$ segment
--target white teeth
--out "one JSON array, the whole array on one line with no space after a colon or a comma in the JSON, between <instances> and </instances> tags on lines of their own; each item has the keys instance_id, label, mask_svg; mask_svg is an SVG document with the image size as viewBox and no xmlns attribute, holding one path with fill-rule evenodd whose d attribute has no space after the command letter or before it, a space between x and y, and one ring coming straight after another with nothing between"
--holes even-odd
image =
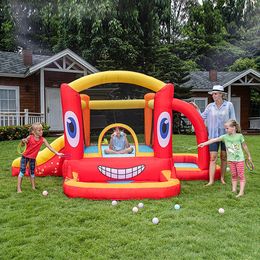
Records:
<instances>
[{"instance_id":1,"label":"white teeth","mask_svg":"<svg viewBox=\"0 0 260 260\"><path fill-rule=\"evenodd\" d=\"M132 172L132 168L127 168L126 171L127 174Z\"/></svg>"},{"instance_id":2,"label":"white teeth","mask_svg":"<svg viewBox=\"0 0 260 260\"><path fill-rule=\"evenodd\" d=\"M139 168L137 172L137 174L140 174L142 172L142 168Z\"/></svg>"},{"instance_id":3,"label":"white teeth","mask_svg":"<svg viewBox=\"0 0 260 260\"><path fill-rule=\"evenodd\" d=\"M132 178L138 175L145 170L145 165L140 165L131 168L121 169L105 167L106 166L98 166L98 170L104 175L107 177L109 177L115 179L127 179Z\"/></svg>"},{"instance_id":4,"label":"white teeth","mask_svg":"<svg viewBox=\"0 0 260 260\"><path fill-rule=\"evenodd\" d=\"M111 172L116 174L117 173L117 169L113 168L112 167Z\"/></svg>"},{"instance_id":5,"label":"white teeth","mask_svg":"<svg viewBox=\"0 0 260 260\"><path fill-rule=\"evenodd\" d=\"M117 174L111 174L111 178L117 179Z\"/></svg>"},{"instance_id":6,"label":"white teeth","mask_svg":"<svg viewBox=\"0 0 260 260\"><path fill-rule=\"evenodd\" d=\"M132 178L132 174L127 174L126 177L126 179Z\"/></svg>"},{"instance_id":7,"label":"white teeth","mask_svg":"<svg viewBox=\"0 0 260 260\"><path fill-rule=\"evenodd\" d=\"M124 169L119 169L118 172L119 175L125 174L126 170Z\"/></svg>"}]
</instances>

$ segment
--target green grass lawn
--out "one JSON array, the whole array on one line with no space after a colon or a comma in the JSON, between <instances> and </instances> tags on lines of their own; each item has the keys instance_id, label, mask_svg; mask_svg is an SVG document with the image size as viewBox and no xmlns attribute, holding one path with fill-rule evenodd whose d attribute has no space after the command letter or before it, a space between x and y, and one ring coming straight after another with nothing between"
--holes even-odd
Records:
<instances>
[{"instance_id":1,"label":"green grass lawn","mask_svg":"<svg viewBox=\"0 0 260 260\"><path fill-rule=\"evenodd\" d=\"M94 201L83 199L69 199L63 194L61 177L36 177L37 191L32 191L28 178L24 178L21 195L16 193L16 177L12 177L10 169L12 161L17 157L16 148L19 141L12 141L0 142L0 259L260 259L260 222L260 212L259 208L260 200L260 136L246 136L246 141L253 158L256 169L253 173L246 172L247 183L245 196L238 199L231 193L230 182L230 174L227 174L227 185L221 185L219 181L210 187L204 187L205 181L182 182L181 194L177 197L159 200L142 200L144 207L136 214L132 213L132 208L141 201L122 201L116 206L112 206L110 201ZM174 142L177 151L183 146L195 145L195 136L174 135ZM160 221L158 225L154 225L151 221L153 217L158 217ZM41 194L43 190L48 190L49 194L46 198ZM180 210L173 209L176 202L182 206ZM225 214L219 214L217 210L221 207L225 209Z\"/></svg>"}]
</instances>

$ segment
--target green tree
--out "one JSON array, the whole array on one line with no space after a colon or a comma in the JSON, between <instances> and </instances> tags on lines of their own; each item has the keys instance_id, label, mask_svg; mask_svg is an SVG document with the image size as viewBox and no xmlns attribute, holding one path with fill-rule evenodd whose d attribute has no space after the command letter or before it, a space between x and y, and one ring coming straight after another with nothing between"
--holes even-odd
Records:
<instances>
[{"instance_id":1,"label":"green tree","mask_svg":"<svg viewBox=\"0 0 260 260\"><path fill-rule=\"evenodd\" d=\"M0 3L0 50L7 51L14 51L16 48L15 44L14 29L14 23L13 18L11 14L11 7L9 3L9 1L2 0Z\"/></svg>"},{"instance_id":2,"label":"green tree","mask_svg":"<svg viewBox=\"0 0 260 260\"><path fill-rule=\"evenodd\" d=\"M257 55L259 56L255 58L256 70L260 71L260 55Z\"/></svg>"},{"instance_id":3,"label":"green tree","mask_svg":"<svg viewBox=\"0 0 260 260\"><path fill-rule=\"evenodd\" d=\"M175 97L180 98L186 98L190 97L191 93L191 88L185 88L181 87L182 84L188 80L189 80L188 76L189 72L197 68L195 62L189 61L183 61L177 56L173 53L173 45L169 44L161 46L157 49L156 56L156 60L153 71L149 73L155 77L167 83L169 82L174 83L175 89Z\"/></svg>"},{"instance_id":4,"label":"green tree","mask_svg":"<svg viewBox=\"0 0 260 260\"><path fill-rule=\"evenodd\" d=\"M37 16L38 18L38 28L40 28L40 33L35 35L39 41L43 42L45 48L52 50L54 45L55 46L56 46L58 39L58 30L59 26L58 11L58 6L53 3L49 2L39 10L39 12Z\"/></svg>"},{"instance_id":5,"label":"green tree","mask_svg":"<svg viewBox=\"0 0 260 260\"><path fill-rule=\"evenodd\" d=\"M220 11L218 7L213 0L203 0L202 4L194 3L189 6L189 18L186 26L184 32L185 37L184 44L185 48L189 49L190 57L189 57L197 62L201 68L209 70L209 69L214 68L219 69L218 61L222 58L218 56L221 52L220 47L226 45L224 38L225 34L225 30L222 18Z\"/></svg>"},{"instance_id":6,"label":"green tree","mask_svg":"<svg viewBox=\"0 0 260 260\"><path fill-rule=\"evenodd\" d=\"M229 68L230 71L241 71L246 70L251 68L252 69L257 69L257 65L255 59L251 58L240 58L236 60Z\"/></svg>"},{"instance_id":7,"label":"green tree","mask_svg":"<svg viewBox=\"0 0 260 260\"><path fill-rule=\"evenodd\" d=\"M218 8L214 5L214 1L210 0L203 0L202 5L193 3L193 5L189 7L189 20L186 27L186 33L188 37L192 40L199 40L203 43L209 45L215 45L221 42L223 39L225 32L223 29L223 22L222 17Z\"/></svg>"},{"instance_id":8,"label":"green tree","mask_svg":"<svg viewBox=\"0 0 260 260\"><path fill-rule=\"evenodd\" d=\"M248 29L256 25L257 21L256 17L259 16L259 1L251 0L217 0L218 7L222 15L225 27L228 33L228 37L231 39L241 39L241 29Z\"/></svg>"}]
</instances>

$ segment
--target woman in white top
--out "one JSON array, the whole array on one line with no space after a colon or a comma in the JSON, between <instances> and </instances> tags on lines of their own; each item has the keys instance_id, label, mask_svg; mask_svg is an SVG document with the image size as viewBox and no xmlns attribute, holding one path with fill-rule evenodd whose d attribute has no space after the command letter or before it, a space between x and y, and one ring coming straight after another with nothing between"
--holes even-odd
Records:
<instances>
[{"instance_id":1,"label":"woman in white top","mask_svg":"<svg viewBox=\"0 0 260 260\"><path fill-rule=\"evenodd\" d=\"M236 120L234 108L233 104L231 102L227 101L223 98L225 94L223 86L219 85L214 85L212 91L208 92L212 97L214 102L210 103L206 108L201 114L202 118L203 118L208 130L208 139L216 138L224 134L225 134L225 130L224 125L230 118ZM221 182L225 185L225 180L224 178L226 170L227 162L226 148L224 142L219 142L210 144L209 148L210 152L209 181L206 185L212 185L214 182L216 166L216 163L218 156L219 145L221 148L220 158L221 160ZM192 104L198 109L197 105L193 102Z\"/></svg>"}]
</instances>

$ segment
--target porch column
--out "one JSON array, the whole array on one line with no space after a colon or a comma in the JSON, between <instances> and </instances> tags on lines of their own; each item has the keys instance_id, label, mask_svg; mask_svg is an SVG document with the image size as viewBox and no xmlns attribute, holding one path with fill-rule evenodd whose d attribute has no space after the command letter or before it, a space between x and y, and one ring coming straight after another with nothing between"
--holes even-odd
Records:
<instances>
[{"instance_id":1,"label":"porch column","mask_svg":"<svg viewBox=\"0 0 260 260\"><path fill-rule=\"evenodd\" d=\"M229 85L228 88L228 101L231 101L231 85Z\"/></svg>"},{"instance_id":2,"label":"porch column","mask_svg":"<svg viewBox=\"0 0 260 260\"><path fill-rule=\"evenodd\" d=\"M44 83L44 68L41 68L40 71L40 109L42 114L45 115L45 104L44 102L45 98ZM45 119L45 116L44 117Z\"/></svg>"}]
</instances>

